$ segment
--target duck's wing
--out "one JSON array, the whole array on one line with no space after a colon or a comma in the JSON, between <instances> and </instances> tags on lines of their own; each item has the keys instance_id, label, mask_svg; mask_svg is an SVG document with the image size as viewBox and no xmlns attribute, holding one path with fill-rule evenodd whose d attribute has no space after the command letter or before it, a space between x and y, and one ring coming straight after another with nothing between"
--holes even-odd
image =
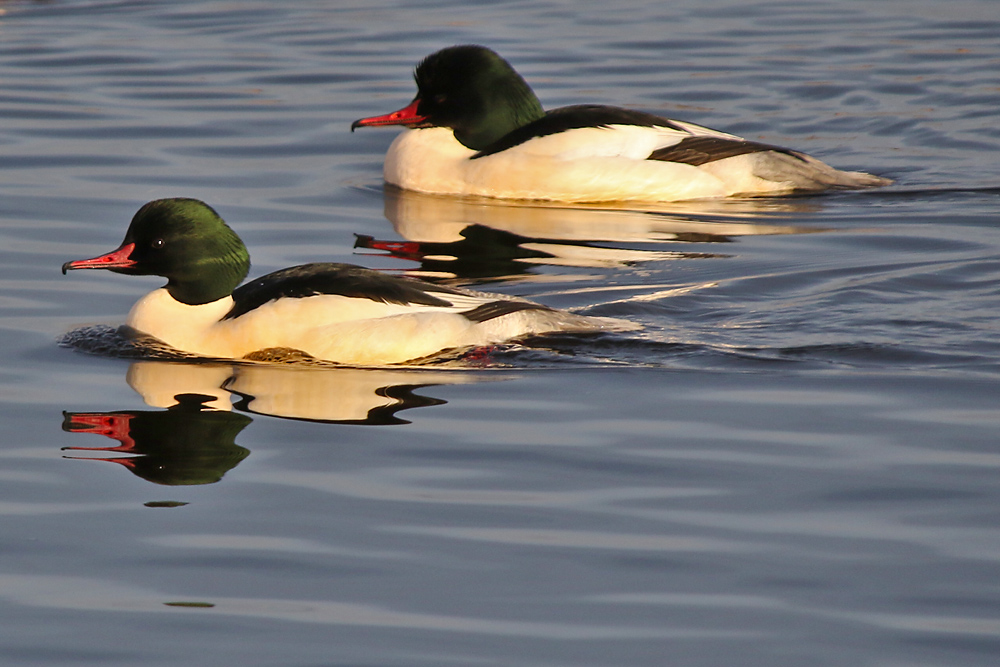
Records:
<instances>
[{"instance_id":1,"label":"duck's wing","mask_svg":"<svg viewBox=\"0 0 1000 667\"><path fill-rule=\"evenodd\" d=\"M820 191L832 189L877 187L889 184L891 180L861 172L838 170L805 153L782 147L746 139L682 121L671 121L690 134L673 144L662 146L651 152L647 159L687 164L698 167L709 164L709 171L716 166L712 163L740 156L751 156L744 163L753 176L762 180L781 184L787 190L804 191Z\"/></svg>"},{"instance_id":2,"label":"duck's wing","mask_svg":"<svg viewBox=\"0 0 1000 667\"><path fill-rule=\"evenodd\" d=\"M534 139L579 129L592 128L606 128L614 126L632 126L667 130L668 135L672 133L677 135L677 141L689 135L688 131L673 121L649 113L605 105L573 105L547 111L545 116L511 132L481 151L473 155L471 159L477 159L504 151Z\"/></svg>"},{"instance_id":3,"label":"duck's wing","mask_svg":"<svg viewBox=\"0 0 1000 667\"><path fill-rule=\"evenodd\" d=\"M301 298L324 295L334 295L412 308L412 312L427 310L451 311L462 315L473 322L482 322L515 312L526 310L550 310L544 306L527 301L448 287L384 274L374 270L347 264L333 263L312 263L280 270L258 278L240 287L232 293L234 305L222 319L233 319L246 314L272 301L283 298Z\"/></svg>"},{"instance_id":4,"label":"duck's wing","mask_svg":"<svg viewBox=\"0 0 1000 667\"><path fill-rule=\"evenodd\" d=\"M338 295L351 298L367 299L382 303L402 305L414 304L447 307L451 303L434 294L439 291L446 293L448 288L396 278L373 270L346 264L332 263L311 263L284 269L267 274L241 286L233 292L234 305L223 319L235 319L271 301L283 298L302 298L321 295Z\"/></svg>"},{"instance_id":5,"label":"duck's wing","mask_svg":"<svg viewBox=\"0 0 1000 667\"><path fill-rule=\"evenodd\" d=\"M777 146L746 140L741 137L691 123L667 118L644 112L606 105L573 105L548 111L545 116L506 135L490 146L471 157L475 159L498 153L534 139L585 128L602 128L631 127L648 128L656 137L646 159L687 164L698 166L718 160L756 152L778 152L800 160L804 159L804 154Z\"/></svg>"},{"instance_id":6,"label":"duck's wing","mask_svg":"<svg viewBox=\"0 0 1000 667\"><path fill-rule=\"evenodd\" d=\"M689 136L682 139L675 144L654 150L647 159L701 166L710 162L752 153L773 152L784 154L801 161L806 162L806 157L802 153L773 145L736 138L713 136Z\"/></svg>"}]
</instances>

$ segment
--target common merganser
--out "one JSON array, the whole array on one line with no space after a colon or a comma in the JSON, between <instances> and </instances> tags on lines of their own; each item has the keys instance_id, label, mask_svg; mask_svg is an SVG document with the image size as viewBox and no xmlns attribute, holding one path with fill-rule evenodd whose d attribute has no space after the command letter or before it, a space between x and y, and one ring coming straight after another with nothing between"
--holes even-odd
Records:
<instances>
[{"instance_id":1,"label":"common merganser","mask_svg":"<svg viewBox=\"0 0 1000 667\"><path fill-rule=\"evenodd\" d=\"M753 141L686 122L613 106L577 105L545 111L533 91L510 64L489 48L473 45L448 47L425 58L414 70L418 93L409 105L393 113L356 120L351 127L401 125L414 129L395 138L384 160L384 179L393 186L428 193L574 202L623 201L659 202L735 196L769 196L803 192L874 187L890 184L890 180L866 173L837 170L802 152Z\"/></svg>"},{"instance_id":2,"label":"common merganser","mask_svg":"<svg viewBox=\"0 0 1000 667\"><path fill-rule=\"evenodd\" d=\"M131 275L157 275L167 278L167 284L141 298L129 312L126 325L181 351L214 358L237 359L276 348L300 351L318 359L351 365L383 365L417 360L448 349L491 345L544 333L616 331L639 328L621 320L578 315L517 298L476 292L391 276L357 266L335 263L312 263L280 270L238 287L249 271L249 253L239 237L210 206L199 200L176 198L150 201L135 214L120 247L102 256L64 263L61 270L104 269Z\"/></svg>"}]
</instances>

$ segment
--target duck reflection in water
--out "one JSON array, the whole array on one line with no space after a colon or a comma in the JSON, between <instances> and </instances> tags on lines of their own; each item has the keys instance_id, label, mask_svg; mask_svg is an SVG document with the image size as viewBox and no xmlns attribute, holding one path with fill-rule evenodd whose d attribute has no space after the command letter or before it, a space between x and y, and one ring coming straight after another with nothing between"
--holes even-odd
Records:
<instances>
[{"instance_id":1,"label":"duck reflection in water","mask_svg":"<svg viewBox=\"0 0 1000 667\"><path fill-rule=\"evenodd\" d=\"M286 366L275 364L200 364L145 361L131 364L126 381L143 399L146 404L156 407L170 407L176 404L178 395L197 394L208 399L206 404L220 410L236 410L249 413L306 421L362 425L393 425L410 423L396 414L412 408L442 405L446 401L417 394L417 390L437 385L470 383L484 380L470 373L445 371Z\"/></svg>"},{"instance_id":2,"label":"duck reflection in water","mask_svg":"<svg viewBox=\"0 0 1000 667\"><path fill-rule=\"evenodd\" d=\"M419 389L437 385L477 382L485 380L470 373L442 371L333 368L298 368L260 364L233 365L146 361L131 363L126 380L149 406L166 409L157 411L64 412L63 431L103 435L119 443L108 447L67 447L63 450L115 453L114 457L70 456L66 458L99 460L121 464L139 477L158 484L171 485L207 484L216 482L249 455L249 450L235 443L235 439L252 420L246 412L298 420L363 425L392 425L409 423L396 414L406 409L446 404L444 400L417 394Z\"/></svg>"},{"instance_id":3,"label":"duck reflection in water","mask_svg":"<svg viewBox=\"0 0 1000 667\"><path fill-rule=\"evenodd\" d=\"M802 200L728 202L676 205L672 211L585 208L535 202L508 202L502 205L483 199L436 196L385 186L384 214L404 241L381 240L368 235L356 235L355 248L385 251L393 257L419 262L422 277L492 278L530 275L534 266L545 265L590 268L612 268L652 261L716 258L729 256L715 251L719 244L731 243L739 236L810 233L823 230L767 222L770 217L819 205Z\"/></svg>"},{"instance_id":4,"label":"duck reflection in water","mask_svg":"<svg viewBox=\"0 0 1000 667\"><path fill-rule=\"evenodd\" d=\"M65 447L64 450L109 452L122 455L96 459L120 464L139 477L151 482L164 485L197 485L217 482L249 454L249 450L235 443L235 438L253 420L246 415L204 408L204 396L178 395L178 404L164 411L78 412L64 412L63 431L102 435L118 442L117 446L97 447Z\"/></svg>"}]
</instances>

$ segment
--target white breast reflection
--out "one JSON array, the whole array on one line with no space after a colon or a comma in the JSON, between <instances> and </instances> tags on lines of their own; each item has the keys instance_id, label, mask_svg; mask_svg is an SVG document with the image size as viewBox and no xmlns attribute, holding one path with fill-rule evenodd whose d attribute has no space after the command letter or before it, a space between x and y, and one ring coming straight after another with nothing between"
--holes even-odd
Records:
<instances>
[{"instance_id":1,"label":"white breast reflection","mask_svg":"<svg viewBox=\"0 0 1000 667\"><path fill-rule=\"evenodd\" d=\"M757 200L690 202L652 209L623 210L593 206L582 207L536 202L507 202L502 204L482 199L428 195L386 186L383 212L403 241L358 234L355 247L386 252L394 257L419 262L421 276L476 278L530 274L532 266L541 264L587 268L608 268L648 261L725 257L721 244L730 243L742 236L812 233L822 229L781 224L787 213L819 209L817 200Z\"/></svg>"},{"instance_id":2,"label":"white breast reflection","mask_svg":"<svg viewBox=\"0 0 1000 667\"><path fill-rule=\"evenodd\" d=\"M67 458L96 460L117 463L145 480L162 485L190 485L216 483L251 453L236 443L236 438L254 419L247 413L292 419L367 425L393 425L409 423L397 414L407 409L443 405L447 402L426 393L435 386L502 379L500 375L442 370L394 370L338 368L306 368L259 364L203 364L146 361L131 363L125 380L153 410L118 410L103 412L64 412L62 429L68 433L96 435L109 439L100 445L64 447Z\"/></svg>"}]
</instances>

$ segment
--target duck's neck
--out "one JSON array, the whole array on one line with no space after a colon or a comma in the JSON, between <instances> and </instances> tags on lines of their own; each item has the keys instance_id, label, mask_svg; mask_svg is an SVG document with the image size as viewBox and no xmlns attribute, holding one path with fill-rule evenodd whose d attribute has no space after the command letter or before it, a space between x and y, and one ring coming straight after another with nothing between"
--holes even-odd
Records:
<instances>
[{"instance_id":1,"label":"duck's neck","mask_svg":"<svg viewBox=\"0 0 1000 667\"><path fill-rule=\"evenodd\" d=\"M230 295L247 275L250 265L248 252L242 242L237 237L234 242L217 254L207 255L201 260L188 262L181 270L173 271L169 276L166 289L176 301L189 305L199 305L211 303Z\"/></svg>"},{"instance_id":2,"label":"duck's neck","mask_svg":"<svg viewBox=\"0 0 1000 667\"><path fill-rule=\"evenodd\" d=\"M453 128L456 139L471 150L481 151L511 132L544 116L545 112L539 100L524 80L517 76L514 78L507 78L500 84L488 87L479 110L470 114L470 120Z\"/></svg>"}]
</instances>

